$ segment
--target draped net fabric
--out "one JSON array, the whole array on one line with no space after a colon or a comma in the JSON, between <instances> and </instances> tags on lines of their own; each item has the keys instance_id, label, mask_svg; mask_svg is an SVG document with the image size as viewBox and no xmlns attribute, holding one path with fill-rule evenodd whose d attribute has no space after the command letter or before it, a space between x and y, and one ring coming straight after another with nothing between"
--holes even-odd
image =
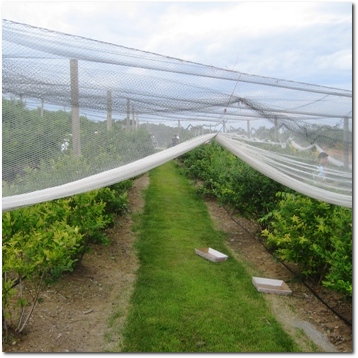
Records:
<instances>
[{"instance_id":1,"label":"draped net fabric","mask_svg":"<svg viewBox=\"0 0 358 358\"><path fill-rule=\"evenodd\" d=\"M139 175L214 139L258 171L305 195L337 205L352 207L352 92L347 90L247 74L183 60L4 20L2 25L3 155L2 159L3 187L3 211L68 196L113 184ZM329 155L325 180L317 180L317 155L323 150Z\"/></svg>"}]
</instances>

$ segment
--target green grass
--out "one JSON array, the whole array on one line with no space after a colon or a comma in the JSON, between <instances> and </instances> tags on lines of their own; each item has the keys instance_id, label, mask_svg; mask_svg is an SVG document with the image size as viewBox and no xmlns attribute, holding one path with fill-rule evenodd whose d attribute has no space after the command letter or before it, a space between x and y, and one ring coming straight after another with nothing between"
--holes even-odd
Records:
<instances>
[{"instance_id":1,"label":"green grass","mask_svg":"<svg viewBox=\"0 0 358 358\"><path fill-rule=\"evenodd\" d=\"M140 261L136 285L131 301L131 308L124 331L124 341L121 348L122 352L296 352L300 350L290 336L283 330L270 311L261 293L257 292L251 282L251 277L240 263L230 256L226 262L214 263L204 259L195 254L194 249L198 247L212 247L224 253L229 254L224 244L225 237L223 233L215 230L204 203L188 180L179 174L172 161L150 172L150 185L146 192L146 204L140 220L136 247Z\"/></svg>"}]
</instances>

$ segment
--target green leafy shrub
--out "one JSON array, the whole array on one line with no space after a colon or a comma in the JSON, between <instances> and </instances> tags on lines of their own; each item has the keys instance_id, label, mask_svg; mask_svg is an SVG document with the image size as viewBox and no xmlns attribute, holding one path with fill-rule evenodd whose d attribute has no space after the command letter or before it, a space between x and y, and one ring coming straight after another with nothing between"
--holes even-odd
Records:
<instances>
[{"instance_id":1,"label":"green leafy shrub","mask_svg":"<svg viewBox=\"0 0 358 358\"><path fill-rule=\"evenodd\" d=\"M65 271L72 271L76 261L77 253L83 243L83 238L78 227L68 225L67 219L56 215L71 212L67 201L63 200L62 205L40 204L3 214L2 223L3 227L2 258L3 282L2 296L3 302L3 326L6 330L10 323L16 333L20 333L24 328L38 301L39 295L45 284L57 278Z\"/></svg>"},{"instance_id":2,"label":"green leafy shrub","mask_svg":"<svg viewBox=\"0 0 358 358\"><path fill-rule=\"evenodd\" d=\"M108 240L104 230L108 225L112 222L113 218L105 213L105 208L106 204L102 199L98 199L98 189L90 192L75 195L70 198L71 215L68 219L69 224L72 226L78 226L81 234L84 236L83 246L78 254L78 258L80 261L84 254L88 251L90 243L108 244Z\"/></svg>"},{"instance_id":3,"label":"green leafy shrub","mask_svg":"<svg viewBox=\"0 0 358 358\"><path fill-rule=\"evenodd\" d=\"M98 244L107 244L108 240L104 229L113 223L116 214L120 215L125 213L128 208L127 190L132 184L132 179L109 187L77 195L64 199L55 200L4 213L2 217L2 257L3 279L2 292L3 314L3 327L6 339L8 327L16 334L20 333L26 325L39 299L40 294L46 285L58 279L64 271L72 271L81 260L85 252L87 252L91 243Z\"/></svg>"},{"instance_id":4,"label":"green leafy shrub","mask_svg":"<svg viewBox=\"0 0 358 358\"><path fill-rule=\"evenodd\" d=\"M280 199L277 209L273 210L271 214L261 219L261 221L269 221L269 228L262 231L262 235L266 237L266 241L269 246L282 261L297 263L300 267L304 276L314 278L318 283L349 296L352 294L352 210L322 202L302 195L289 193L276 193Z\"/></svg>"},{"instance_id":5,"label":"green leafy shrub","mask_svg":"<svg viewBox=\"0 0 358 358\"><path fill-rule=\"evenodd\" d=\"M121 215L125 214L128 210L128 194L127 190L132 186L133 180L128 180L121 182L99 190L97 197L97 200L102 199L106 204L105 209L105 213L113 218L116 215Z\"/></svg>"},{"instance_id":6,"label":"green leafy shrub","mask_svg":"<svg viewBox=\"0 0 358 358\"><path fill-rule=\"evenodd\" d=\"M222 194L226 202L244 216L256 219L266 214L275 208L277 202L276 197L276 193L279 191L291 191L290 189L260 173L248 165L237 158L232 169L232 175L228 184L228 189Z\"/></svg>"}]
</instances>

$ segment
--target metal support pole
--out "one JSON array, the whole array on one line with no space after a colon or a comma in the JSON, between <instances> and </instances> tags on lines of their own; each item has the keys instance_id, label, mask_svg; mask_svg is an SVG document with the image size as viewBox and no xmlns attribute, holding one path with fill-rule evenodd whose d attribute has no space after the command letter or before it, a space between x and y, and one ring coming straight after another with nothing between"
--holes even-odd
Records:
<instances>
[{"instance_id":1,"label":"metal support pole","mask_svg":"<svg viewBox=\"0 0 358 358\"><path fill-rule=\"evenodd\" d=\"M274 139L277 143L278 141L278 121L276 116L274 119Z\"/></svg>"},{"instance_id":2,"label":"metal support pole","mask_svg":"<svg viewBox=\"0 0 358 358\"><path fill-rule=\"evenodd\" d=\"M127 108L126 123L126 130L129 131L130 129L130 101L131 100L127 99Z\"/></svg>"},{"instance_id":3,"label":"metal support pole","mask_svg":"<svg viewBox=\"0 0 358 358\"><path fill-rule=\"evenodd\" d=\"M135 109L133 104L132 107L132 121L131 130L134 131L135 131L136 127L135 122Z\"/></svg>"},{"instance_id":4,"label":"metal support pole","mask_svg":"<svg viewBox=\"0 0 358 358\"><path fill-rule=\"evenodd\" d=\"M135 115L136 125L136 129L140 128L139 127L139 122L138 113L136 110Z\"/></svg>"},{"instance_id":5,"label":"metal support pole","mask_svg":"<svg viewBox=\"0 0 358 358\"><path fill-rule=\"evenodd\" d=\"M112 126L112 94L111 90L108 90L107 93L107 130L111 130Z\"/></svg>"}]
</instances>

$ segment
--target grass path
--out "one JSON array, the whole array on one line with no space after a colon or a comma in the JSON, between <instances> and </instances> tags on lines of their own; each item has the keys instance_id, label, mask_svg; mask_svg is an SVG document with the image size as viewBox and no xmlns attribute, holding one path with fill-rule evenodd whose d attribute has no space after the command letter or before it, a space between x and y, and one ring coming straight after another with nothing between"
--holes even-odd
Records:
<instances>
[{"instance_id":1,"label":"grass path","mask_svg":"<svg viewBox=\"0 0 358 358\"><path fill-rule=\"evenodd\" d=\"M277 322L269 310L262 295L256 291L251 282L251 277L240 263L230 256L226 262L213 263L198 256L193 252L196 247L212 247L224 253L228 254L224 244L225 235L215 230L204 202L195 193L195 189L186 178L180 175L173 161L150 171L150 184L145 194L146 204L138 223L138 237L136 246L140 262L137 281L125 330L122 352L290 352L299 350L293 341Z\"/></svg>"}]
</instances>

